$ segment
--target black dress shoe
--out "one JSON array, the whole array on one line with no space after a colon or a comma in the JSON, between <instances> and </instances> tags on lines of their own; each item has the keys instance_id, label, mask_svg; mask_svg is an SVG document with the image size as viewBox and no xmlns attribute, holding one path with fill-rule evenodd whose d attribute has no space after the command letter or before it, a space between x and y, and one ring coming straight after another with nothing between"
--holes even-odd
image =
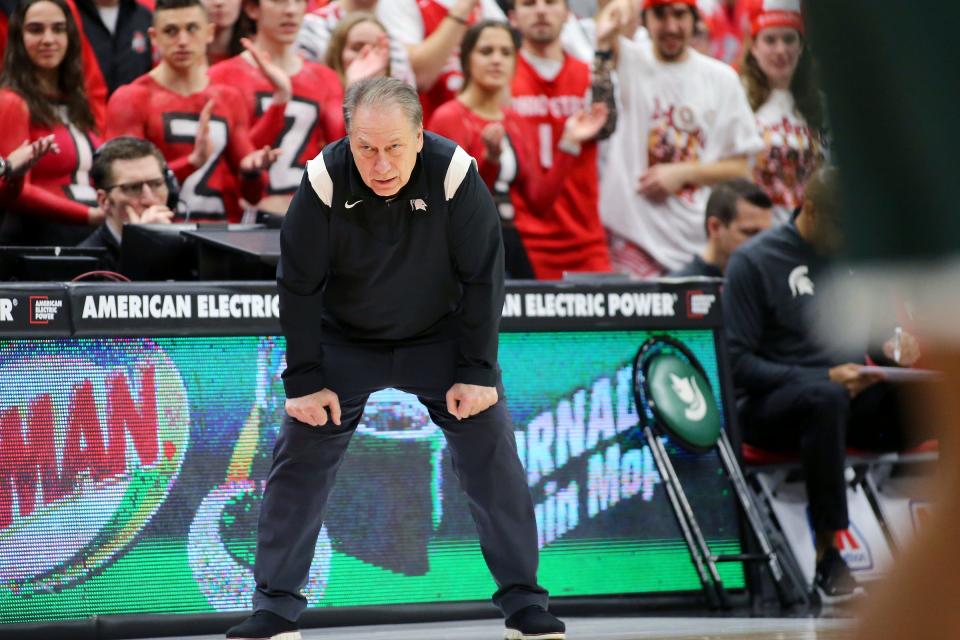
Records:
<instances>
[{"instance_id":1,"label":"black dress shoe","mask_svg":"<svg viewBox=\"0 0 960 640\"><path fill-rule=\"evenodd\" d=\"M301 640L301 635L297 624L267 610L258 610L245 620L227 631L226 638L237 640Z\"/></svg>"},{"instance_id":2,"label":"black dress shoe","mask_svg":"<svg viewBox=\"0 0 960 640\"><path fill-rule=\"evenodd\" d=\"M516 612L506 620L504 640L565 640L565 624L539 605L531 605Z\"/></svg>"}]
</instances>

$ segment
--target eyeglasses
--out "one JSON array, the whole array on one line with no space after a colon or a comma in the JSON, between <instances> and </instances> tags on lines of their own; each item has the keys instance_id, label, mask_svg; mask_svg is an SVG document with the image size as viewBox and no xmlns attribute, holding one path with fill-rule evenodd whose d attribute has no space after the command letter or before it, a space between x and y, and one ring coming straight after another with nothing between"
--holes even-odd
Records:
<instances>
[{"instance_id":1,"label":"eyeglasses","mask_svg":"<svg viewBox=\"0 0 960 640\"><path fill-rule=\"evenodd\" d=\"M156 192L167 187L166 182L164 178L146 180L106 186L105 189L108 191L118 187L124 195L130 197L136 197L142 194L144 186L148 186L152 192Z\"/></svg>"}]
</instances>

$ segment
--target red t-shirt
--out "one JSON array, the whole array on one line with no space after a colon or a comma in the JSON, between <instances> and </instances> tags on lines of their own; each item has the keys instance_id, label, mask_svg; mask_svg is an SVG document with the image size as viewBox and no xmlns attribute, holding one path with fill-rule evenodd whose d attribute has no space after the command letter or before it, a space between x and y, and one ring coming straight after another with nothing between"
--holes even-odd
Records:
<instances>
[{"instance_id":1,"label":"red t-shirt","mask_svg":"<svg viewBox=\"0 0 960 640\"><path fill-rule=\"evenodd\" d=\"M518 226L538 279L559 279L564 271L610 271L610 266L605 233L599 218L598 197L597 149L594 141L584 143L550 211L538 216L518 193L512 194ZM566 54L558 76L551 80L544 79L522 54L517 56L517 70L512 84L513 108L520 118L529 139L539 146L534 156L542 172L547 172L558 158L558 145L567 118L589 105L586 98L591 85L590 70L586 64Z\"/></svg>"},{"instance_id":2,"label":"red t-shirt","mask_svg":"<svg viewBox=\"0 0 960 640\"><path fill-rule=\"evenodd\" d=\"M210 67L208 74L214 84L229 84L242 94L251 128L251 140L256 148L267 145L281 150L281 155L268 171L266 194L293 194L299 186L307 161L317 156L326 143L339 139L345 135L342 111L343 91L338 77L334 71L319 63L304 60L301 70L291 78L293 90L291 100L285 105L272 105L273 86L257 67L249 63L240 55Z\"/></svg>"},{"instance_id":3,"label":"red t-shirt","mask_svg":"<svg viewBox=\"0 0 960 640\"><path fill-rule=\"evenodd\" d=\"M558 153L557 160L547 172L543 171L536 159L536 150L529 136L525 135L523 122L513 110L505 108L501 122L505 131L500 157L495 161L487 160L482 135L484 128L497 121L487 119L473 112L459 100L454 99L439 107L434 113L429 124L429 130L455 141L477 160L479 173L499 204L501 216L506 219L513 218L513 206L509 198L514 193L524 200L534 215L544 215L549 212L575 162L576 156L562 152Z\"/></svg>"},{"instance_id":4,"label":"red t-shirt","mask_svg":"<svg viewBox=\"0 0 960 640\"><path fill-rule=\"evenodd\" d=\"M107 138L129 135L147 139L158 147L181 183L181 200L187 204L192 219L239 221L242 217L239 195L252 204L260 199L263 183L261 179L247 177L238 181L240 161L253 150L244 99L234 87L210 83L204 90L188 95L182 95L165 88L146 73L131 84L119 87L108 102ZM201 168L192 167L187 159L193 150L200 112L209 99L214 101L209 133L214 145L213 153Z\"/></svg>"},{"instance_id":5,"label":"red t-shirt","mask_svg":"<svg viewBox=\"0 0 960 640\"><path fill-rule=\"evenodd\" d=\"M0 155L5 157L24 142L53 134L60 153L48 153L31 169L13 208L32 215L38 215L50 220L63 223L86 224L88 220L88 209L96 204L96 194L90 182L89 172L92 165L93 151L99 143L99 139L94 132L83 132L69 123L48 127L32 121L27 104L19 95L8 89L0 89L0 122L4 128L0 139ZM66 117L65 108L61 116Z\"/></svg>"}]
</instances>

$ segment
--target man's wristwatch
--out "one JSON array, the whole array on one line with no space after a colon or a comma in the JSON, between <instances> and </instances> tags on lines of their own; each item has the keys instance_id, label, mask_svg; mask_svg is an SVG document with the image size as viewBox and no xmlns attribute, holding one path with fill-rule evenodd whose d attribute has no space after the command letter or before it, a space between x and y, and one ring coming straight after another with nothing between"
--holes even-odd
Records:
<instances>
[{"instance_id":1,"label":"man's wristwatch","mask_svg":"<svg viewBox=\"0 0 960 640\"><path fill-rule=\"evenodd\" d=\"M0 156L0 179L8 179L12 169L12 164L6 159Z\"/></svg>"}]
</instances>

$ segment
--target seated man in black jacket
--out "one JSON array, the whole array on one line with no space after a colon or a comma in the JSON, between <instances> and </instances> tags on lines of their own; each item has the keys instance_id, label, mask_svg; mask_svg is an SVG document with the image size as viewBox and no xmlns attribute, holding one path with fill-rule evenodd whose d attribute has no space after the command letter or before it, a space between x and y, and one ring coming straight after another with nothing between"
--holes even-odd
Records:
<instances>
[{"instance_id":1,"label":"seated man in black jacket","mask_svg":"<svg viewBox=\"0 0 960 640\"><path fill-rule=\"evenodd\" d=\"M100 247L108 249L103 261L105 269L118 272L120 265L122 226L127 223L169 223L175 214L166 206L169 194L165 173L166 163L159 150L149 141L133 137L119 137L107 142L97 150L91 170L91 179L96 190L98 205L105 213L105 221L78 246L85 247Z\"/></svg>"},{"instance_id":2,"label":"seated man in black jacket","mask_svg":"<svg viewBox=\"0 0 960 640\"><path fill-rule=\"evenodd\" d=\"M771 229L744 244L730 259L723 302L734 383L737 388L744 441L771 450L799 450L804 470L817 555L816 586L826 601L851 596L858 587L835 545L836 533L848 528L844 462L846 446L867 450L897 450L907 445L902 427L900 402L893 386L862 370L866 348L858 353L837 353L816 330L817 295L841 240L837 225L833 172L826 169L818 171L808 184L804 203L792 222ZM906 335L896 355L892 340L875 359L911 364L918 356L915 339Z\"/></svg>"},{"instance_id":3,"label":"seated man in black jacket","mask_svg":"<svg viewBox=\"0 0 960 640\"><path fill-rule=\"evenodd\" d=\"M772 200L762 189L749 180L741 178L722 182L713 187L706 206L704 224L707 242L701 253L694 255L691 261L678 269L669 273L669 277L689 277L694 276L723 277L730 256L741 244L770 227L772 223Z\"/></svg>"}]
</instances>

